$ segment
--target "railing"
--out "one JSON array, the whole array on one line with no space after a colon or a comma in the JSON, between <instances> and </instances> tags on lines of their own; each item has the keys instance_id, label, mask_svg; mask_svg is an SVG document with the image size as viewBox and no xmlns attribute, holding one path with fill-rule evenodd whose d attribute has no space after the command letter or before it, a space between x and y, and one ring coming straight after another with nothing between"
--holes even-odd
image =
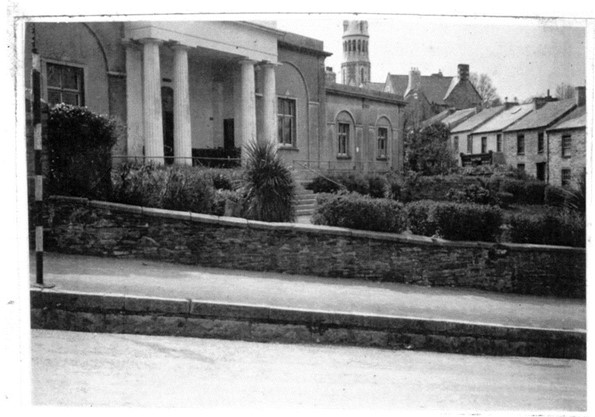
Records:
<instances>
[{"instance_id":1,"label":"railing","mask_svg":"<svg viewBox=\"0 0 595 417\"><path fill-rule=\"evenodd\" d=\"M161 157L141 156L119 155L113 155L111 159L122 159L131 162L136 162L143 163L148 162L154 159L163 159L165 165L173 164L177 160L192 160L192 166L204 167L235 168L241 166L241 158L226 158L204 157L185 157L165 156Z\"/></svg>"},{"instance_id":2,"label":"railing","mask_svg":"<svg viewBox=\"0 0 595 417\"><path fill-rule=\"evenodd\" d=\"M294 160L296 161L293 161L294 168L295 170L295 165L297 165L302 168L319 176L336 185L341 189L343 189L346 187L344 185L337 182L333 180L327 176L323 174L320 170L316 170L311 168L308 163L311 162L316 162L316 161L300 161ZM317 161L319 164L320 162L321 161Z\"/></svg>"},{"instance_id":3,"label":"railing","mask_svg":"<svg viewBox=\"0 0 595 417\"><path fill-rule=\"evenodd\" d=\"M388 166L384 168L378 167L378 162L357 162L349 160L345 161L328 161L306 160L294 160L293 164L303 168L318 173L316 170L323 170L328 173L331 172L350 172L357 171L365 173L385 173L391 171Z\"/></svg>"}]
</instances>

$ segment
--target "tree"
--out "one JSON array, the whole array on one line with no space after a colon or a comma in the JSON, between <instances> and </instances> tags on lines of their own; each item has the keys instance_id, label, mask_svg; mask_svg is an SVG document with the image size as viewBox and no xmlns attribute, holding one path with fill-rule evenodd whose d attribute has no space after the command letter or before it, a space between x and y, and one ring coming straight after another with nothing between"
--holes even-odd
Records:
<instances>
[{"instance_id":1,"label":"tree","mask_svg":"<svg viewBox=\"0 0 595 417\"><path fill-rule=\"evenodd\" d=\"M571 85L564 83L563 83L556 85L555 96L560 99L565 99L574 98L575 94L575 87Z\"/></svg>"},{"instance_id":2,"label":"tree","mask_svg":"<svg viewBox=\"0 0 595 417\"><path fill-rule=\"evenodd\" d=\"M447 174L450 170L458 165L449 146L449 130L443 123L437 123L422 129L414 129L406 133L405 140L405 161L406 169L418 172L423 175L434 175Z\"/></svg>"},{"instance_id":3,"label":"tree","mask_svg":"<svg viewBox=\"0 0 595 417\"><path fill-rule=\"evenodd\" d=\"M487 108L492 107L501 104L501 100L496 92L496 88L494 87L490 78L488 75L484 74L470 73L470 80L478 92L482 99L482 107Z\"/></svg>"}]
</instances>

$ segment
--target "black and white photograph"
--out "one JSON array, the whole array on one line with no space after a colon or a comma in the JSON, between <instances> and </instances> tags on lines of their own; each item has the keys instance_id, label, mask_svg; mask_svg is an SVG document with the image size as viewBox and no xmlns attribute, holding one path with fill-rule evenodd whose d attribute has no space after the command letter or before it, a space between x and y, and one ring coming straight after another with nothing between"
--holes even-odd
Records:
<instances>
[{"instance_id":1,"label":"black and white photograph","mask_svg":"<svg viewBox=\"0 0 595 417\"><path fill-rule=\"evenodd\" d=\"M592 179L595 19L586 6L561 12L549 7L529 13L465 12L462 8L399 6L381 12L360 7L327 11L239 10L184 9L119 6L70 9L56 5L12 2L8 7L7 58L8 129L5 177L15 179L6 189L4 252L11 258L1 302L6 322L2 356L13 369L3 380L2 402L18 411L62 413L175 411L288 412L364 414L382 412L431 415L587 415L587 311Z\"/></svg>"}]
</instances>

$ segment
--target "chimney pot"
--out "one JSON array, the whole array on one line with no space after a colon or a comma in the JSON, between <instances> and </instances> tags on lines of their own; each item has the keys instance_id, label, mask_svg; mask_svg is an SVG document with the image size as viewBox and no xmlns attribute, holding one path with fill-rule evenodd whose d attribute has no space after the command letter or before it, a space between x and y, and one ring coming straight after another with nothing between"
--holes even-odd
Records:
<instances>
[{"instance_id":1,"label":"chimney pot","mask_svg":"<svg viewBox=\"0 0 595 417\"><path fill-rule=\"evenodd\" d=\"M469 65L467 64L459 64L458 67L458 74L460 81L465 81L469 79Z\"/></svg>"},{"instance_id":2,"label":"chimney pot","mask_svg":"<svg viewBox=\"0 0 595 417\"><path fill-rule=\"evenodd\" d=\"M577 86L579 87L575 87L575 95L576 105L580 107L581 106L585 106L586 102L586 90L584 86Z\"/></svg>"}]
</instances>

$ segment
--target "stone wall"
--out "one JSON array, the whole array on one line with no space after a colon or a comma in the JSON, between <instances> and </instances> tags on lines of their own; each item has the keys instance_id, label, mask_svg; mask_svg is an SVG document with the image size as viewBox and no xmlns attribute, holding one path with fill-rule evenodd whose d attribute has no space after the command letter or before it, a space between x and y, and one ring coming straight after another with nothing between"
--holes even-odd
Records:
<instances>
[{"instance_id":1,"label":"stone wall","mask_svg":"<svg viewBox=\"0 0 595 417\"><path fill-rule=\"evenodd\" d=\"M585 296L586 253L584 249L536 245L504 244L477 242L453 242L431 238L292 223L267 223L242 219L172 211L73 198L57 197L48 202L48 231L46 235L46 250L100 256L131 257L213 267L287 273L435 286L468 287L500 292L581 298Z\"/></svg>"}]
</instances>

